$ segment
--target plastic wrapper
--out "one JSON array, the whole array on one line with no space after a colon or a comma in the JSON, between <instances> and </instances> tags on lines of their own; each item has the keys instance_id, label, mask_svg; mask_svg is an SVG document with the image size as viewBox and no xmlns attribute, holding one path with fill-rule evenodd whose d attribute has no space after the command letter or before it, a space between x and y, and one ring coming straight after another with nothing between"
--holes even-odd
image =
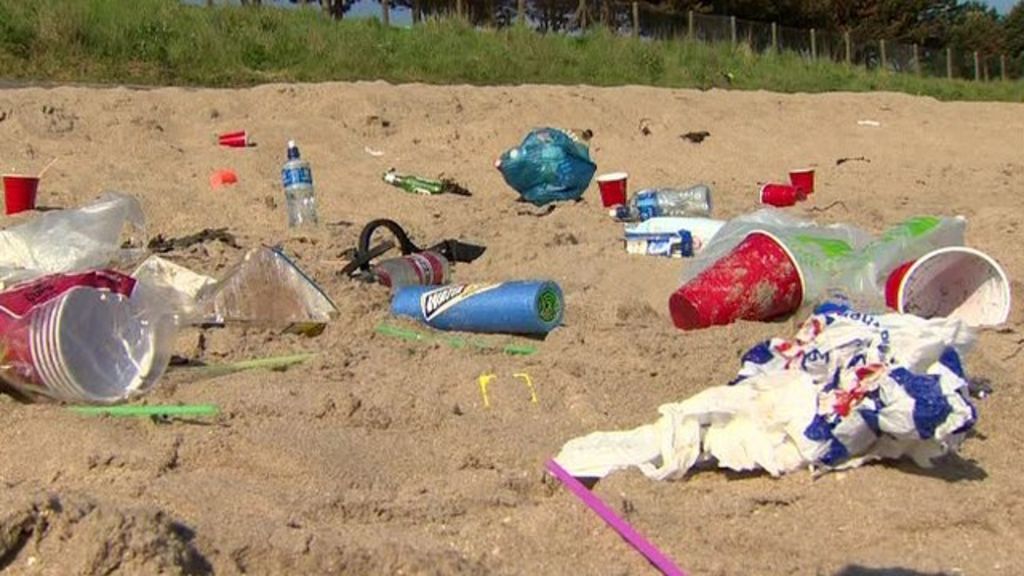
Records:
<instances>
[{"instance_id":1,"label":"plastic wrapper","mask_svg":"<svg viewBox=\"0 0 1024 576\"><path fill-rule=\"evenodd\" d=\"M337 308L321 289L279 250L263 247L250 251L216 283L201 290L198 296L198 309L207 322L220 324L233 323L270 327L283 326L287 332L316 335L323 331L326 324L337 316Z\"/></svg>"},{"instance_id":2,"label":"plastic wrapper","mask_svg":"<svg viewBox=\"0 0 1024 576\"><path fill-rule=\"evenodd\" d=\"M107 404L119 402L141 394L153 387L166 369L173 349L177 326L173 310L166 304L166 295L160 289L114 271L97 270L84 273L50 275L16 285L0 293L0 379L30 399L48 398L68 402Z\"/></svg>"},{"instance_id":3,"label":"plastic wrapper","mask_svg":"<svg viewBox=\"0 0 1024 576\"><path fill-rule=\"evenodd\" d=\"M927 468L935 458L957 449L978 417L968 395L968 383L960 359L973 345L975 339L963 322L947 319L926 320L911 315L889 314L878 317L858 312L844 302L823 303L791 339L777 338L756 345L744 355L738 377L729 385L712 387L684 401L661 406L659 421L628 431L598 432L567 442L555 460L576 477L602 477L615 470L637 466L648 477L658 479L680 478L695 466L708 461L736 471L763 470L775 476L807 467L826 470L854 467L870 460L908 457Z\"/></svg>"},{"instance_id":4,"label":"plastic wrapper","mask_svg":"<svg viewBox=\"0 0 1024 576\"><path fill-rule=\"evenodd\" d=\"M804 284L804 306L813 306L831 297L842 297L863 310L879 312L885 310L884 285L888 274L902 263L920 256L936 248L963 244L965 221L961 218L922 216L909 219L889 229L876 239L861 229L845 224L823 225L789 216L780 210L767 208L728 221L684 271L681 280L684 284L737 246L748 234L756 230L763 230L778 238L796 261Z\"/></svg>"},{"instance_id":5,"label":"plastic wrapper","mask_svg":"<svg viewBox=\"0 0 1024 576\"><path fill-rule=\"evenodd\" d=\"M196 273L184 267L155 255L148 258L133 272L132 276L154 289L159 289L165 294L167 305L180 317L180 323L203 323L202 315L198 309L197 300L203 290L215 284L215 279Z\"/></svg>"},{"instance_id":6,"label":"plastic wrapper","mask_svg":"<svg viewBox=\"0 0 1024 576\"><path fill-rule=\"evenodd\" d=\"M496 163L507 183L518 192L524 200L539 206L552 202L579 199L588 187L596 169L596 165L591 161L587 145L563 131L552 128L540 128L530 132L519 146L506 151Z\"/></svg>"},{"instance_id":7,"label":"plastic wrapper","mask_svg":"<svg viewBox=\"0 0 1024 576\"><path fill-rule=\"evenodd\" d=\"M145 219L138 200L130 196L109 192L96 201L81 208L46 212L25 223L0 231L0 284L6 286L48 274L87 270L140 259L144 253L142 248L145 238ZM127 232L130 249L122 248Z\"/></svg>"}]
</instances>

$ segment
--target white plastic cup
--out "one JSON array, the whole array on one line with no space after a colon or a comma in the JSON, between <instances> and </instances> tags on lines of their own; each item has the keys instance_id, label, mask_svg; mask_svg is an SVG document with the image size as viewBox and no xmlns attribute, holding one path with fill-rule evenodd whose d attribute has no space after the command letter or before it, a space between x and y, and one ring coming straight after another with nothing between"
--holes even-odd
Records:
<instances>
[{"instance_id":1,"label":"white plastic cup","mask_svg":"<svg viewBox=\"0 0 1024 576\"><path fill-rule=\"evenodd\" d=\"M886 284L887 304L901 313L913 314L924 318L943 317L959 319L971 326L995 326L1007 321L1011 307L1010 283L1002 267L991 257L977 250L965 247L947 247L928 253L914 261L903 264L891 273Z\"/></svg>"}]
</instances>

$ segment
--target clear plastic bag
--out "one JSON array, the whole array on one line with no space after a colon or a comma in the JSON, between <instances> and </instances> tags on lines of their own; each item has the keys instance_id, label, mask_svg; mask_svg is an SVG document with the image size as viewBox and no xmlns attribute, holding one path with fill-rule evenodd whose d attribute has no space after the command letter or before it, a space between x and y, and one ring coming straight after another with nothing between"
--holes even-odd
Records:
<instances>
[{"instance_id":1,"label":"clear plastic bag","mask_svg":"<svg viewBox=\"0 0 1024 576\"><path fill-rule=\"evenodd\" d=\"M519 193L524 200L539 206L550 202L579 199L588 187L597 166L591 161L587 145L560 130L552 128L539 128L530 132L519 146L506 151L496 163L507 183Z\"/></svg>"},{"instance_id":2,"label":"clear plastic bag","mask_svg":"<svg viewBox=\"0 0 1024 576\"><path fill-rule=\"evenodd\" d=\"M61 273L106 267L112 263L141 258L145 239L145 218L138 200L130 196L116 193L107 193L94 202L80 208L46 212L27 222L0 231L0 285L6 286L48 274ZM127 230L130 245L135 249L124 249L121 244Z\"/></svg>"},{"instance_id":3,"label":"clear plastic bag","mask_svg":"<svg viewBox=\"0 0 1024 576\"><path fill-rule=\"evenodd\" d=\"M682 283L686 283L734 248L750 233L756 230L766 231L778 238L797 262L804 285L803 306L812 306L831 297L840 297L866 311L885 311L884 286L887 276L899 265L941 247L963 245L965 222L963 218L921 216L908 219L890 228L876 239L863 230L846 224L823 225L789 216L780 210L767 208L728 221L710 241L705 249L693 259L682 275Z\"/></svg>"}]
</instances>

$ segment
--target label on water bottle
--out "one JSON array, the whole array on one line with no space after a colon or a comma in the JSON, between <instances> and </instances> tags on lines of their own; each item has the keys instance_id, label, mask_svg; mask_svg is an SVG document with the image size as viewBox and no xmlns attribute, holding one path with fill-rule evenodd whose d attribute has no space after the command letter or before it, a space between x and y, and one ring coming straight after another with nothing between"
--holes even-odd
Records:
<instances>
[{"instance_id":1,"label":"label on water bottle","mask_svg":"<svg viewBox=\"0 0 1024 576\"><path fill-rule=\"evenodd\" d=\"M424 320L429 322L447 310L474 295L499 287L501 284L484 285L480 284L467 284L446 286L426 292L421 297L421 310Z\"/></svg>"},{"instance_id":2,"label":"label on water bottle","mask_svg":"<svg viewBox=\"0 0 1024 576\"><path fill-rule=\"evenodd\" d=\"M635 197L635 204L641 220L646 220L658 216L658 203L656 194L653 192L638 192Z\"/></svg>"},{"instance_id":3,"label":"label on water bottle","mask_svg":"<svg viewBox=\"0 0 1024 576\"><path fill-rule=\"evenodd\" d=\"M307 165L306 167L288 168L282 170L282 181L285 188L288 188L295 185L303 185L303 184L312 186L313 183L311 170Z\"/></svg>"}]
</instances>

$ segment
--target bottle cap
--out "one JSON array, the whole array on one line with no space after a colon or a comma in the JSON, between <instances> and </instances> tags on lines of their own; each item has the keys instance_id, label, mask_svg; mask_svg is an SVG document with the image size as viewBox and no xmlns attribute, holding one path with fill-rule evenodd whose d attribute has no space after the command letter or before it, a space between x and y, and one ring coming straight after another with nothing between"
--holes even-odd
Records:
<instances>
[{"instance_id":1,"label":"bottle cap","mask_svg":"<svg viewBox=\"0 0 1024 576\"><path fill-rule=\"evenodd\" d=\"M295 141L290 139L287 144L287 154L289 160L296 159L300 158L300 153Z\"/></svg>"},{"instance_id":2,"label":"bottle cap","mask_svg":"<svg viewBox=\"0 0 1024 576\"><path fill-rule=\"evenodd\" d=\"M628 215L628 208L624 205L619 204L613 207L609 210L609 215L613 218L621 220L621 219L625 219Z\"/></svg>"}]
</instances>

